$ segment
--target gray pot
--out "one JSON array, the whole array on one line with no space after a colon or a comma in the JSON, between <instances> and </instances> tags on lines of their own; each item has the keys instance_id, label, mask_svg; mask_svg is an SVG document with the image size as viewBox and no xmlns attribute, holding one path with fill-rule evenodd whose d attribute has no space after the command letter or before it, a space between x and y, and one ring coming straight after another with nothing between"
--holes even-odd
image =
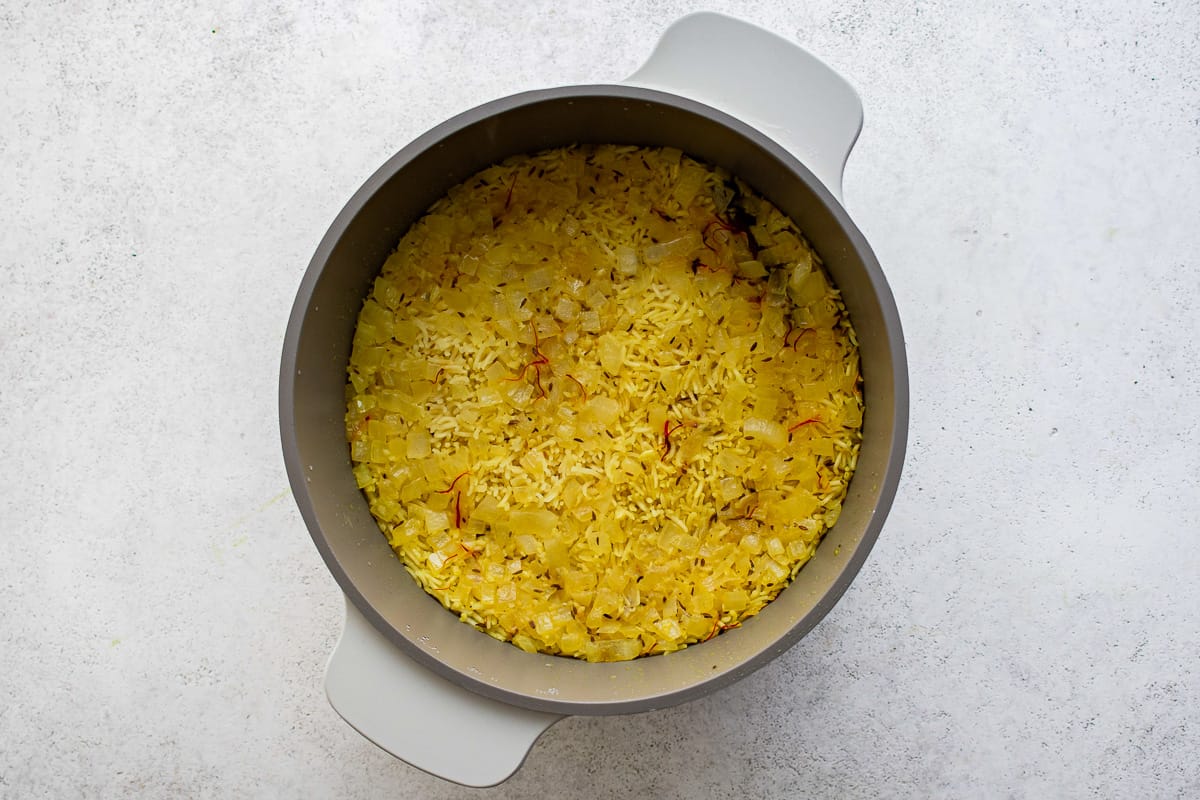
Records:
<instances>
[{"instance_id":1,"label":"gray pot","mask_svg":"<svg viewBox=\"0 0 1200 800\"><path fill-rule=\"evenodd\" d=\"M326 684L331 702L347 721L387 751L436 774L470 785L490 785L517 769L536 736L564 714L613 714L646 711L696 698L747 675L796 643L831 609L861 567L880 530L899 481L907 433L908 397L904 344L897 309L877 260L839 201L841 170L861 126L861 107L853 89L827 67L794 45L751 26L713 14L698 14L675 23L644 68L621 85L572 87L530 92L489 103L444 122L403 149L380 168L348 202L318 247L300 286L287 330L281 368L280 409L283 450L293 492L316 546L348 599L347 629L331 660ZM790 587L742 627L676 653L614 665L523 652L463 624L417 586L392 553L354 482L343 425L346 370L357 313L383 262L411 223L452 185L510 155L583 142L673 146L739 175L799 223L840 288L860 341L866 413L860 457L840 519ZM719 47L728 54L719 60L702 58Z\"/></svg>"}]
</instances>

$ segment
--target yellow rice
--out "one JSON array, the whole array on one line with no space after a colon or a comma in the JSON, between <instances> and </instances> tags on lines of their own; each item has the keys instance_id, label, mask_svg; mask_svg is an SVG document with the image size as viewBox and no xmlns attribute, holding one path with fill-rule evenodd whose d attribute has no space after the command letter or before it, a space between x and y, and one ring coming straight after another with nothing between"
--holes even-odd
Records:
<instances>
[{"instance_id":1,"label":"yellow rice","mask_svg":"<svg viewBox=\"0 0 1200 800\"><path fill-rule=\"evenodd\" d=\"M456 186L410 229L384 267L360 313L349 369L346 423L356 477L384 534L418 584L464 621L527 650L610 662L678 650L739 624L773 599L810 557L838 513L857 459L863 413L856 338L836 289L795 224L738 180L670 149L601 146L560 149L509 159Z\"/></svg>"}]
</instances>

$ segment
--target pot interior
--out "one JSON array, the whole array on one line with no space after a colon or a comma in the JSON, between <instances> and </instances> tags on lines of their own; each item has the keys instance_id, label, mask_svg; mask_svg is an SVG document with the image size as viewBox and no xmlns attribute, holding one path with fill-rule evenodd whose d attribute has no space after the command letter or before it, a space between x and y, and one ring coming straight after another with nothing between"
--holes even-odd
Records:
<instances>
[{"instance_id":1,"label":"pot interior","mask_svg":"<svg viewBox=\"0 0 1200 800\"><path fill-rule=\"evenodd\" d=\"M899 480L907 429L907 379L900 323L890 291L868 244L833 197L799 162L762 134L710 107L659 92L620 85L546 90L506 98L462 114L422 136L383 165L347 204L321 243L302 282L288 328L281 371L281 436L294 494L315 543L344 592L380 631L414 659L473 691L525 707L562 713L602 714L641 711L685 701L741 677L790 647L828 612L860 568L878 534ZM412 222L452 186L507 156L577 143L606 143L677 147L696 158L725 168L748 183L799 223L840 289L860 341L865 409L862 450L840 519L788 589L742 627L676 653L609 665L527 653L461 623L411 579L379 530L353 478L344 428L346 370L357 314L381 266Z\"/></svg>"}]
</instances>

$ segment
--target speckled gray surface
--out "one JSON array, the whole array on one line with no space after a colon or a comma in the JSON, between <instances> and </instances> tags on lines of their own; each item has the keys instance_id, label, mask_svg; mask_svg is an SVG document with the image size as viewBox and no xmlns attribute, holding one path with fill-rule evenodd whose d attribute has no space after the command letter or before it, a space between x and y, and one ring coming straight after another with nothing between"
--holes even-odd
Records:
<instances>
[{"instance_id":1,"label":"speckled gray surface","mask_svg":"<svg viewBox=\"0 0 1200 800\"><path fill-rule=\"evenodd\" d=\"M894 511L865 570L830 616L792 651L731 689L676 709L629 717L566 720L547 732L513 780L486 793L457 788L389 758L340 722L321 693L322 667L341 625L341 597L311 544L288 491L278 446L275 392L279 346L294 290L317 242L344 201L385 157L439 120L477 103L529 87L618 80L638 66L666 24L698 4L631 1L573 9L545 1L502 7L469 2L276 5L40 4L0 5L0 448L0 796L7 797L820 797L1200 797L1200 427L1200 232L1200 5L1194 3L773 2L711 5L781 33L828 60L862 92L867 124L846 172L845 201L888 271L906 326L914 396L910 458Z\"/></svg>"}]
</instances>

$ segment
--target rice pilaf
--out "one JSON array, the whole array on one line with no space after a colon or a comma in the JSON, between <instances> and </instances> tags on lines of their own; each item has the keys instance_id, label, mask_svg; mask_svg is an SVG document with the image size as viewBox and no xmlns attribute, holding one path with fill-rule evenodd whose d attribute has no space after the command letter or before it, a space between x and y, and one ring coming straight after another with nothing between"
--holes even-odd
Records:
<instances>
[{"instance_id":1,"label":"rice pilaf","mask_svg":"<svg viewBox=\"0 0 1200 800\"><path fill-rule=\"evenodd\" d=\"M381 529L417 583L464 621L526 650L609 662L674 651L740 624L774 598L812 556L824 532L836 521L858 456L863 411L857 342L839 294L794 222L740 181L670 149L583 145L508 159L453 188L410 228L386 263L360 313L350 360L346 423L355 476Z\"/></svg>"}]
</instances>

